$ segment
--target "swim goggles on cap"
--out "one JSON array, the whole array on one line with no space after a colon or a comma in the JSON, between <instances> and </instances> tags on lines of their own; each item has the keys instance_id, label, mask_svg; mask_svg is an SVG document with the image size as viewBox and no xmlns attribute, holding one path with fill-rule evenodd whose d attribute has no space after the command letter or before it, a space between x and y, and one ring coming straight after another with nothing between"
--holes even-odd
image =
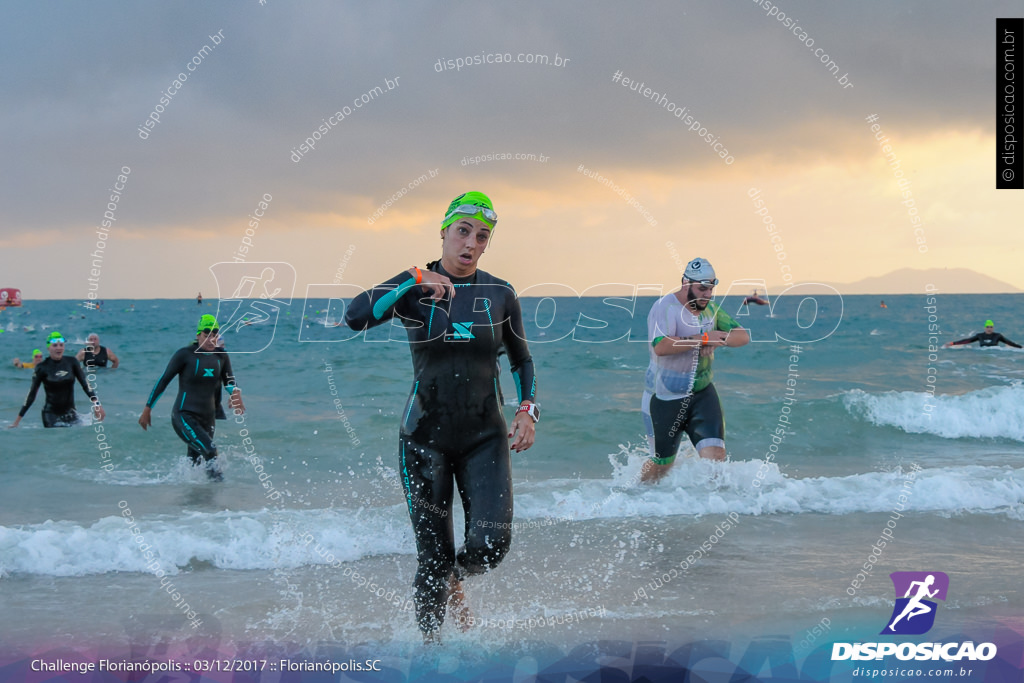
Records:
<instances>
[{"instance_id":1,"label":"swim goggles on cap","mask_svg":"<svg viewBox=\"0 0 1024 683\"><path fill-rule=\"evenodd\" d=\"M200 333L215 334L219 333L219 327L214 327L212 328L208 327L206 328L201 328L199 331Z\"/></svg>"},{"instance_id":2,"label":"swim goggles on cap","mask_svg":"<svg viewBox=\"0 0 1024 683\"><path fill-rule=\"evenodd\" d=\"M52 337L47 340L47 344L48 346L59 343L60 344L64 344L66 340L62 337Z\"/></svg>"},{"instance_id":3,"label":"swim goggles on cap","mask_svg":"<svg viewBox=\"0 0 1024 683\"><path fill-rule=\"evenodd\" d=\"M691 283L699 284L705 287L712 287L717 285L719 281L717 278L709 280L706 279L702 280L690 280Z\"/></svg>"},{"instance_id":4,"label":"swim goggles on cap","mask_svg":"<svg viewBox=\"0 0 1024 683\"><path fill-rule=\"evenodd\" d=\"M478 213L481 213L485 219L495 224L498 219L496 212L489 208L468 204L464 204L458 206L446 215L444 220L447 220L453 216L458 215L463 215L474 216Z\"/></svg>"}]
</instances>

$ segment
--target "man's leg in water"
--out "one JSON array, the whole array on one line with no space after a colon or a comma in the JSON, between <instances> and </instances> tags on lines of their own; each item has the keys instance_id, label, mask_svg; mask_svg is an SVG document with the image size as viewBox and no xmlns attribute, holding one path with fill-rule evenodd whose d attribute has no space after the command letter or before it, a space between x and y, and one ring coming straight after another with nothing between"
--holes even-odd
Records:
<instances>
[{"instance_id":1,"label":"man's leg in water","mask_svg":"<svg viewBox=\"0 0 1024 683\"><path fill-rule=\"evenodd\" d=\"M449 606L462 631L468 629L469 613L462 590L462 579L468 576L481 574L497 566L506 555L511 545L513 510L513 501L509 446L503 430L458 461L455 467L455 477L465 512L465 545L458 550L456 574L452 577Z\"/></svg>"},{"instance_id":2,"label":"man's leg in water","mask_svg":"<svg viewBox=\"0 0 1024 683\"><path fill-rule=\"evenodd\" d=\"M667 474L673 465L683 435L689 401L685 399L663 401L645 392L642 402L642 409L651 457L643 463L640 480L643 483L655 483Z\"/></svg>"},{"instance_id":3,"label":"man's leg in water","mask_svg":"<svg viewBox=\"0 0 1024 683\"><path fill-rule=\"evenodd\" d=\"M416 541L418 566L414 582L417 623L425 638L432 639L444 621L445 605L450 589L450 580L455 564L454 535L451 516L453 489L452 471L446 457L436 450L421 446L402 434L400 438L400 474Z\"/></svg>"},{"instance_id":4,"label":"man's leg in water","mask_svg":"<svg viewBox=\"0 0 1024 683\"><path fill-rule=\"evenodd\" d=\"M725 448L716 446L710 446L699 449L699 457L715 461L720 461L724 462L727 458L727 454Z\"/></svg>"},{"instance_id":5,"label":"man's leg in water","mask_svg":"<svg viewBox=\"0 0 1024 683\"><path fill-rule=\"evenodd\" d=\"M690 439L701 458L716 461L724 462L727 457L724 440L725 428L724 415L717 392L713 384L709 384L707 387L693 395L691 415L685 428Z\"/></svg>"}]
</instances>

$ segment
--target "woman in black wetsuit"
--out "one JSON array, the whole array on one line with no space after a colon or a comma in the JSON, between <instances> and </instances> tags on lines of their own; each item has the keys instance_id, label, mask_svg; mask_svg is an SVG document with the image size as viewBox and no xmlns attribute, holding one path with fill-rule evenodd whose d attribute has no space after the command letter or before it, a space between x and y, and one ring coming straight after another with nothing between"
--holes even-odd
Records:
<instances>
[{"instance_id":1,"label":"woman in black wetsuit","mask_svg":"<svg viewBox=\"0 0 1024 683\"><path fill-rule=\"evenodd\" d=\"M172 408L171 421L176 434L186 443L193 465L206 464L208 477L219 481L222 476L215 462L218 452L214 442L215 422L222 385L227 388L230 405L238 416L244 413L241 391L236 385L229 357L222 347L217 347L219 326L213 315L203 315L199 321L195 342L176 351L154 387L138 420L139 425L146 431L151 424L151 410L173 379L177 376L179 391Z\"/></svg>"},{"instance_id":2,"label":"woman in black wetsuit","mask_svg":"<svg viewBox=\"0 0 1024 683\"><path fill-rule=\"evenodd\" d=\"M513 507L509 447L519 452L533 445L538 411L533 363L525 339L518 297L510 284L476 268L498 219L489 198L476 191L458 196L449 207L441 226L442 258L422 270L415 266L353 299L346 313L346 324L359 331L399 318L407 329L415 371L411 395L402 413L399 441L400 472L417 545L418 568L415 580L415 600L418 624L426 641L435 641L445 616L446 601L461 628L465 628L467 615L461 583L466 576L482 573L498 565L510 548ZM520 400L511 428L507 429L499 398L497 354L503 346L507 352ZM456 552L451 516L454 486L458 487L465 512L465 545Z\"/></svg>"},{"instance_id":3,"label":"woman in black wetsuit","mask_svg":"<svg viewBox=\"0 0 1024 683\"><path fill-rule=\"evenodd\" d=\"M75 358L64 356L65 340L59 332L54 332L49 335L47 342L49 357L36 364L30 390L16 420L9 427L18 427L22 418L27 412L35 400L40 384L44 389L46 397L42 413L42 421L45 428L71 426L79 422L74 403L74 381L78 381L93 404L93 410L97 420L102 421L105 417L105 413L95 393L90 389L81 366Z\"/></svg>"}]
</instances>

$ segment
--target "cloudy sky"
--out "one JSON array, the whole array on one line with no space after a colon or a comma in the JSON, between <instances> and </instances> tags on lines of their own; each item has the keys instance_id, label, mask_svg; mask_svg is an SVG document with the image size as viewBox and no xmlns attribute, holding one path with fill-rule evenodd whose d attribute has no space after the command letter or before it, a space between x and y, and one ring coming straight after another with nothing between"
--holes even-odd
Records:
<instances>
[{"instance_id":1,"label":"cloudy sky","mask_svg":"<svg viewBox=\"0 0 1024 683\"><path fill-rule=\"evenodd\" d=\"M234 258L264 194L272 197L251 235L246 261L290 262L298 275L298 297L308 284L341 281L365 287L439 255L439 223L450 198L469 189L487 192L494 200L500 223L480 267L511 280L519 288L558 282L581 292L603 283L676 283L682 262L697 255L710 259L725 282L744 279L849 282L903 268L967 267L1024 289L1022 192L994 190L995 17L1020 15L1019 3L783 1L784 21L754 0L719 2L454 2L360 3L255 1L227 3L7 3L0 29L3 182L0 186L0 285L20 287L26 298L84 299L92 276L100 299L217 296L211 265ZM660 94L700 124L711 144L663 104L612 80L616 72ZM915 206L908 207L867 116L887 139ZM100 275L91 274L98 234L116 182L121 189L101 249ZM754 190L775 225L775 242L755 211ZM295 152L316 130L320 139L301 156ZM582 167L615 184L609 185L578 171ZM472 165L469 158L508 155ZM910 208L922 219L916 237ZM477 57L485 63L447 67Z\"/></svg>"}]
</instances>

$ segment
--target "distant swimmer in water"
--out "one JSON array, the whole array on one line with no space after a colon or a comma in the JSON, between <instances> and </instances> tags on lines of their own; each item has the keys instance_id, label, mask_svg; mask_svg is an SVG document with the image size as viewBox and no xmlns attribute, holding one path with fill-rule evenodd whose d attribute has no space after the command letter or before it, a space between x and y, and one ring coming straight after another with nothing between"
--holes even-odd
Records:
<instances>
[{"instance_id":1,"label":"distant swimmer in water","mask_svg":"<svg viewBox=\"0 0 1024 683\"><path fill-rule=\"evenodd\" d=\"M939 591L938 587L933 591L929 592L928 588L934 584L935 580L934 575L929 574L924 581L915 581L910 584L904 598L910 598L904 609L900 614L887 628L893 632L895 624L905 617L908 621L914 617L931 612L932 608L927 605L922 603L922 599L926 597L934 597ZM912 598L911 595L916 585L918 587L917 592Z\"/></svg>"},{"instance_id":2,"label":"distant swimmer in water","mask_svg":"<svg viewBox=\"0 0 1024 683\"><path fill-rule=\"evenodd\" d=\"M77 380L93 404L93 411L97 421L102 421L105 417L105 412L97 396L90 388L81 366L74 357L64 356L65 340L59 332L52 332L47 339L49 357L38 363L35 368L31 386L25 402L11 428L18 427L22 418L27 412L35 400L40 384L45 390L45 401L42 413L42 421L45 428L73 426L79 421L74 402L74 384Z\"/></svg>"},{"instance_id":3,"label":"distant swimmer in water","mask_svg":"<svg viewBox=\"0 0 1024 683\"><path fill-rule=\"evenodd\" d=\"M673 465L683 434L687 435L702 458L718 461L726 460L724 418L713 380L712 363L716 346L740 347L750 342L749 332L711 301L717 280L713 267L705 258L695 258L685 268L681 289L656 301L648 316L649 350L650 360L641 407L652 457L643 464L641 482L656 482L666 474Z\"/></svg>"},{"instance_id":4,"label":"distant swimmer in water","mask_svg":"<svg viewBox=\"0 0 1024 683\"><path fill-rule=\"evenodd\" d=\"M197 305L201 305L203 300L203 298L201 293L200 291L197 295Z\"/></svg>"},{"instance_id":5,"label":"distant swimmer in water","mask_svg":"<svg viewBox=\"0 0 1024 683\"><path fill-rule=\"evenodd\" d=\"M880 307L883 308L887 308L887 306L883 299L880 303Z\"/></svg>"},{"instance_id":6,"label":"distant swimmer in water","mask_svg":"<svg viewBox=\"0 0 1024 683\"><path fill-rule=\"evenodd\" d=\"M487 248L498 219L490 199L482 193L470 192L454 198L441 221L442 255L440 261L403 271L384 283L354 298L346 312L346 323L354 330L363 330L398 319L406 326L414 368L414 386L402 415L399 437L400 471L416 542L418 566L414 582L416 617L425 642L437 642L447 612L463 631L471 625L462 585L465 578L496 568L508 552L512 538L513 501L510 449L520 452L533 446L540 407L535 403L537 388L518 298L510 283L478 269L478 261ZM498 351L505 348L518 391L519 405L510 426L506 423L498 393ZM455 491L461 496L465 512L464 545L456 550L452 516Z\"/></svg>"},{"instance_id":7,"label":"distant swimmer in water","mask_svg":"<svg viewBox=\"0 0 1024 683\"><path fill-rule=\"evenodd\" d=\"M758 291L756 288L751 295L744 298L743 305L755 304L758 305L768 305L769 302L758 295Z\"/></svg>"},{"instance_id":8,"label":"distant swimmer in water","mask_svg":"<svg viewBox=\"0 0 1024 683\"><path fill-rule=\"evenodd\" d=\"M235 380L227 353L216 349L219 326L213 315L204 315L200 318L195 342L176 351L153 389L138 421L140 426L146 431L151 424L151 410L173 378L177 376L179 390L172 409L171 418L172 426L177 434L188 446L188 454L194 466L206 462L208 476L218 481L222 476L216 466L217 448L213 441L215 428L216 402L222 386L227 387L230 405L239 415L245 413L240 390L235 384Z\"/></svg>"},{"instance_id":9,"label":"distant swimmer in water","mask_svg":"<svg viewBox=\"0 0 1024 683\"><path fill-rule=\"evenodd\" d=\"M14 358L13 363L14 367L24 369L34 369L43 359L43 354L41 350L35 349L33 352L32 361L28 362L21 362L19 358Z\"/></svg>"},{"instance_id":10,"label":"distant swimmer in water","mask_svg":"<svg viewBox=\"0 0 1024 683\"><path fill-rule=\"evenodd\" d=\"M1020 345L1010 340L994 330L994 324L992 320L986 320L985 325L985 331L974 335L965 339L948 343L943 346L947 348L953 346L970 344L974 342L978 342L980 347L996 347L1000 343L1004 343L1009 346L1016 348L1022 348Z\"/></svg>"},{"instance_id":11,"label":"distant swimmer in water","mask_svg":"<svg viewBox=\"0 0 1024 683\"><path fill-rule=\"evenodd\" d=\"M107 367L109 361L111 369L116 369L119 365L119 360L116 354L111 350L99 344L99 338L97 333L90 333L87 338L87 346L80 350L76 355L76 359L88 369L96 367Z\"/></svg>"}]
</instances>

